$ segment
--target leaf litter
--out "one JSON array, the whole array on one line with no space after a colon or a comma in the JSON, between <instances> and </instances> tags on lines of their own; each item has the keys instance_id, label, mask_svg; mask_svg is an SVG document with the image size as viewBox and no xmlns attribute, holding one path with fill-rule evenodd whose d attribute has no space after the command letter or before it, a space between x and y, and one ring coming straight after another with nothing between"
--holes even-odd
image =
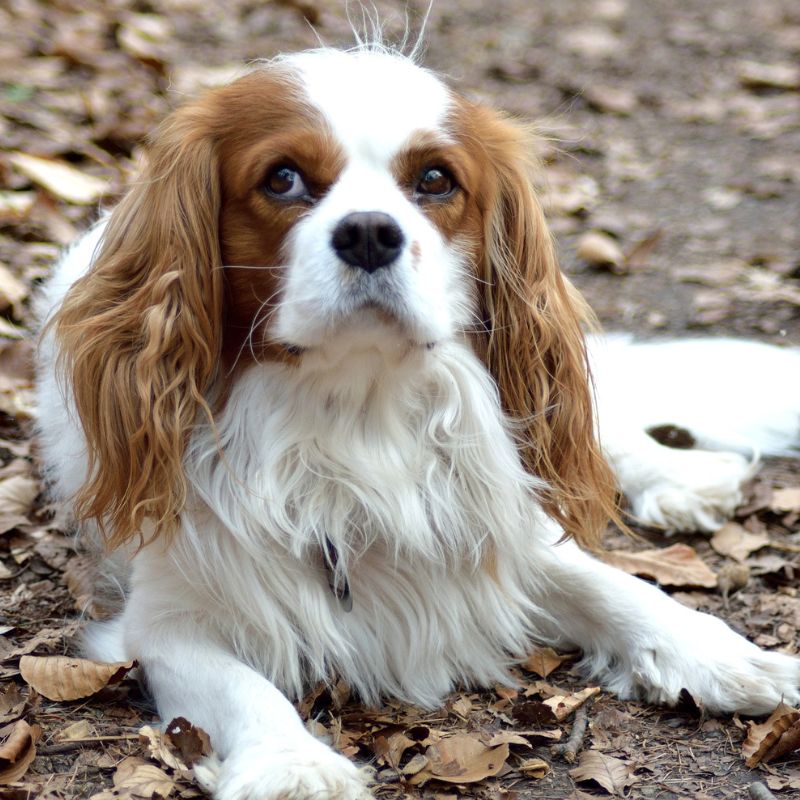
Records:
<instances>
[{"instance_id":1,"label":"leaf litter","mask_svg":"<svg viewBox=\"0 0 800 800\"><path fill-rule=\"evenodd\" d=\"M110 611L95 594L93 564L71 549L69 523L46 505L29 444L33 414L29 300L62 246L95 217L98 200L112 202L140 158L143 137L185 96L241 73L247 59L316 43L303 18L311 13L328 41L349 41L344 12L315 3L256 6L233 0L221 21L213 7L194 2L117 3L57 4L22 0L0 11L0 282L0 699L0 782L12 796L121 798L201 796L191 768L213 745L189 720L173 720L163 730L133 681L104 682L120 665L60 669L78 660L74 639L84 615L103 619ZM778 23L780 0L766 0L763 19L743 0L733 0L722 16L685 19L679 3L653 9L649 20L628 0L596 0L578 14L554 0L532 5L511 0L489 27L475 21L471 5L439 0L431 13L432 66L463 70L465 84L494 104L541 119L566 100L574 106L559 119L543 119L543 131L556 131L560 141L543 145L543 197L572 279L588 292L602 321L643 332L692 328L773 336L800 343L796 216L790 204L800 178L788 138L798 126L797 65L800 22ZM442 709L426 712L393 701L378 709L363 709L341 683L315 689L299 706L310 727L349 757L375 765L380 797L582 797L622 793L630 797L730 797L760 774L771 790L786 798L799 789L794 708L746 725L621 701L585 684L572 655L537 648L512 676L512 685L453 693ZM634 573L656 581L695 608L722 615L761 645L797 654L800 602L798 597L800 474L796 460L774 461L731 527L711 538L684 536L677 551L664 547L662 535L640 530L650 548L612 533L608 540ZM650 24L659 28L649 47L676 70L691 68L677 85L639 69L637 38ZM687 188L704 170L716 142L741 142L742 137L779 146L716 161L720 173ZM567 740L579 707L589 724L576 767L550 748ZM776 53L749 53L729 30L769 29ZM577 260L577 241L591 231L608 237L587 260L613 269L586 269ZM691 179L682 175L671 148L677 130L688 148ZM514 44L520 18L542 37L535 48ZM727 60L730 71L699 68L707 52ZM88 699L47 699L77 691L72 674ZM489 53L502 49L504 70L493 70ZM725 176L725 163L738 164L737 175ZM696 212L681 217L697 196ZM388 33L402 31L395 18Z\"/></svg>"}]
</instances>

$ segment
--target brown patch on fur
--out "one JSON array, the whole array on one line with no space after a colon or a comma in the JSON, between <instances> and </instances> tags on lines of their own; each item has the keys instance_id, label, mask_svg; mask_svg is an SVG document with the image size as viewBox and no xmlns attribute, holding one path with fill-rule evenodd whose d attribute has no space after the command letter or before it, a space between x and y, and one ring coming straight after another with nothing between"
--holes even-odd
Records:
<instances>
[{"instance_id":1,"label":"brown patch on fur","mask_svg":"<svg viewBox=\"0 0 800 800\"><path fill-rule=\"evenodd\" d=\"M188 495L182 460L192 428L202 417L214 424L208 398L218 397L232 379L225 372L241 359L295 358L259 331L251 348L243 346L256 318L267 322L281 287L281 251L286 234L307 206L270 200L259 188L273 160L292 159L319 193L334 179L340 160L311 109L302 107L293 96L292 75L280 67L269 67L213 92L172 114L150 137L149 161L141 177L111 214L93 269L72 287L52 323L61 344L61 369L69 376L87 442L90 477L74 499L77 519L96 521L110 548L137 537L140 542L173 532ZM253 266L254 270L227 268L222 265Z\"/></svg>"},{"instance_id":2,"label":"brown patch on fur","mask_svg":"<svg viewBox=\"0 0 800 800\"><path fill-rule=\"evenodd\" d=\"M305 201L286 202L268 197L262 189L268 171L275 166L288 163L299 169L314 198L323 195L341 172L345 159L314 109L300 105L286 89L286 83L262 72L247 77L230 86L220 110L221 119L238 121L233 130L224 134L219 145L222 191L222 207L220 217L220 241L226 278L225 327L222 360L226 372L256 361L271 360L296 361L298 356L269 338L269 322L280 301L286 238L295 224L309 210Z\"/></svg>"},{"instance_id":3,"label":"brown patch on fur","mask_svg":"<svg viewBox=\"0 0 800 800\"><path fill-rule=\"evenodd\" d=\"M459 187L452 195L445 197L419 197L415 198L421 210L436 226L448 242L468 238L475 240L480 235L479 218L469 200L469 195L463 188L476 182L479 165L475 163L469 151L462 144L449 142L433 135L423 133L411 137L412 143L395 157L391 166L392 172L398 184L411 199L418 181L425 169L433 167L444 167L452 173Z\"/></svg>"},{"instance_id":4,"label":"brown patch on fur","mask_svg":"<svg viewBox=\"0 0 800 800\"><path fill-rule=\"evenodd\" d=\"M534 156L535 131L491 110L457 98L451 121L453 134L467 154L462 172L464 207L459 214L463 228L481 244L474 250L478 307L486 332L475 335L476 350L496 380L504 408L525 430L519 446L528 470L548 483L541 499L548 513L559 521L567 534L589 548L596 548L609 518L620 523L614 476L601 451L595 434L591 384L583 328L594 321L589 307L559 269L551 237L532 185L537 166Z\"/></svg>"}]
</instances>

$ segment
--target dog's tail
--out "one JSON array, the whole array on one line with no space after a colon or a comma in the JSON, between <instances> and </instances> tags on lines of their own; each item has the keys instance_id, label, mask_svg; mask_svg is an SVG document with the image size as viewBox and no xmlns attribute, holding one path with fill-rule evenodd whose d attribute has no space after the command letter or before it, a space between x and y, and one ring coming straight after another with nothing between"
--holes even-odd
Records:
<instances>
[{"instance_id":1,"label":"dog's tail","mask_svg":"<svg viewBox=\"0 0 800 800\"><path fill-rule=\"evenodd\" d=\"M737 339L688 339L636 343L631 336L613 334L589 339L589 350L596 386L598 414L602 425L605 418L650 430L672 426L689 432L697 447L713 450L732 450L754 459L761 455L800 455L800 348L784 347Z\"/></svg>"}]
</instances>

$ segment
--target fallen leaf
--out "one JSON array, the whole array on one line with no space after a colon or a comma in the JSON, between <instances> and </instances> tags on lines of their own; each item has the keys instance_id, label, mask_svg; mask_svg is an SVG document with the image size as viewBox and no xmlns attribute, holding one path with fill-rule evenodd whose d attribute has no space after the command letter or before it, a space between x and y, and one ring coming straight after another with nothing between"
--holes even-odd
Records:
<instances>
[{"instance_id":1,"label":"fallen leaf","mask_svg":"<svg viewBox=\"0 0 800 800\"><path fill-rule=\"evenodd\" d=\"M84 659L78 659L61 656L26 656L20 659L20 672L24 680L43 696L51 700L73 700L91 696L107 686L121 681L130 670L136 665L136 661L108 663Z\"/></svg>"},{"instance_id":2,"label":"fallen leaf","mask_svg":"<svg viewBox=\"0 0 800 800\"><path fill-rule=\"evenodd\" d=\"M131 55L145 62L160 64L167 60L169 43L173 33L173 26L168 18L153 13L130 13L125 15L117 32L117 39L122 49Z\"/></svg>"},{"instance_id":3,"label":"fallen leaf","mask_svg":"<svg viewBox=\"0 0 800 800\"><path fill-rule=\"evenodd\" d=\"M92 204L106 193L109 185L106 181L84 173L65 162L33 156L20 152L14 152L8 158L9 162L20 172L33 182L43 187L56 196L70 203L77 204Z\"/></svg>"},{"instance_id":4,"label":"fallen leaf","mask_svg":"<svg viewBox=\"0 0 800 800\"><path fill-rule=\"evenodd\" d=\"M88 720L81 720L68 726L57 733L55 737L56 741L71 741L84 739L91 735L92 731Z\"/></svg>"},{"instance_id":5,"label":"fallen leaf","mask_svg":"<svg viewBox=\"0 0 800 800\"><path fill-rule=\"evenodd\" d=\"M458 699L453 702L450 708L455 714L463 719L466 718L472 709L473 705L472 701L468 697L461 695Z\"/></svg>"},{"instance_id":6,"label":"fallen leaf","mask_svg":"<svg viewBox=\"0 0 800 800\"><path fill-rule=\"evenodd\" d=\"M786 789L796 789L800 790L800 771L795 770L783 775L767 775L765 779L767 785L771 790L778 791Z\"/></svg>"},{"instance_id":7,"label":"fallen leaf","mask_svg":"<svg viewBox=\"0 0 800 800\"><path fill-rule=\"evenodd\" d=\"M795 64L789 64L777 63L769 64L750 61L744 61L739 64L738 75L740 83L747 88L756 89L767 89L792 90L800 88L800 68Z\"/></svg>"},{"instance_id":8,"label":"fallen leaf","mask_svg":"<svg viewBox=\"0 0 800 800\"><path fill-rule=\"evenodd\" d=\"M800 744L797 738L800 733L800 711L785 704L781 703L764 723L758 724L754 722L748 723L747 735L742 745L742 753L748 767L752 768L760 763L764 763L797 748ZM781 749L780 744L786 735L789 745L794 739L794 747L790 749Z\"/></svg>"},{"instance_id":9,"label":"fallen leaf","mask_svg":"<svg viewBox=\"0 0 800 800\"><path fill-rule=\"evenodd\" d=\"M0 191L0 221L18 220L24 218L29 214L35 203L36 199L36 192L30 191Z\"/></svg>"},{"instance_id":10,"label":"fallen leaf","mask_svg":"<svg viewBox=\"0 0 800 800\"><path fill-rule=\"evenodd\" d=\"M41 735L41 728L37 725L32 726L23 720L17 720L16 722L0 730L0 737L3 741L0 745L0 785L6 785L18 780L24 775L36 754L35 745Z\"/></svg>"},{"instance_id":11,"label":"fallen leaf","mask_svg":"<svg viewBox=\"0 0 800 800\"><path fill-rule=\"evenodd\" d=\"M510 730L496 732L485 742L487 746L494 747L503 744L515 744L530 747L530 742L520 733Z\"/></svg>"},{"instance_id":12,"label":"fallen leaf","mask_svg":"<svg viewBox=\"0 0 800 800\"><path fill-rule=\"evenodd\" d=\"M396 730L387 735L384 731L373 736L372 745L373 750L377 756L394 769L398 769L403 756L406 750L418 743L407 736L403 730Z\"/></svg>"},{"instance_id":13,"label":"fallen leaf","mask_svg":"<svg viewBox=\"0 0 800 800\"><path fill-rule=\"evenodd\" d=\"M569 771L570 776L577 782L594 781L611 794L621 796L626 788L634 784L637 780L628 764L620 759L607 755L596 750L586 750L580 754L578 766Z\"/></svg>"},{"instance_id":14,"label":"fallen leaf","mask_svg":"<svg viewBox=\"0 0 800 800\"><path fill-rule=\"evenodd\" d=\"M604 113L612 113L622 115L627 115L633 112L637 105L637 98L635 93L627 89L620 87L595 85L588 87L583 91L583 96L590 107Z\"/></svg>"},{"instance_id":15,"label":"fallen leaf","mask_svg":"<svg viewBox=\"0 0 800 800\"><path fill-rule=\"evenodd\" d=\"M114 788L122 795L128 794L138 798L146 798L150 800L157 798L168 798L176 790L176 783L160 768L139 757L127 757L119 764L113 778Z\"/></svg>"},{"instance_id":16,"label":"fallen leaf","mask_svg":"<svg viewBox=\"0 0 800 800\"><path fill-rule=\"evenodd\" d=\"M775 489L772 494L772 498L769 506L771 510L777 513L794 512L800 512L800 487L790 487L792 488Z\"/></svg>"},{"instance_id":17,"label":"fallen leaf","mask_svg":"<svg viewBox=\"0 0 800 800\"><path fill-rule=\"evenodd\" d=\"M535 778L539 779L545 777L551 770L550 765L542 759L538 758L531 758L523 761L515 768L527 777Z\"/></svg>"},{"instance_id":18,"label":"fallen leaf","mask_svg":"<svg viewBox=\"0 0 800 800\"><path fill-rule=\"evenodd\" d=\"M620 270L624 260L624 255L616 240L604 233L596 231L591 231L584 234L579 240L576 251L577 257L589 264L598 267L607 267L614 271Z\"/></svg>"},{"instance_id":19,"label":"fallen leaf","mask_svg":"<svg viewBox=\"0 0 800 800\"><path fill-rule=\"evenodd\" d=\"M73 620L58 628L44 628L30 638L2 653L0 657L4 661L26 655L41 647L49 647L53 645L63 645L81 626L80 620Z\"/></svg>"},{"instance_id":20,"label":"fallen leaf","mask_svg":"<svg viewBox=\"0 0 800 800\"><path fill-rule=\"evenodd\" d=\"M211 753L212 749L209 735L202 729L193 725L183 717L179 717L172 720L167 727L165 733L166 740L179 755L181 759L188 767L192 767L196 763Z\"/></svg>"},{"instance_id":21,"label":"fallen leaf","mask_svg":"<svg viewBox=\"0 0 800 800\"><path fill-rule=\"evenodd\" d=\"M19 689L15 683L9 683L0 695L0 725L4 725L19 718L22 714L25 708L26 702L26 698L21 695Z\"/></svg>"},{"instance_id":22,"label":"fallen leaf","mask_svg":"<svg viewBox=\"0 0 800 800\"><path fill-rule=\"evenodd\" d=\"M16 319L20 319L22 310L21 303L29 295L29 288L12 273L4 264L0 263L0 310L12 309L13 315Z\"/></svg>"},{"instance_id":23,"label":"fallen leaf","mask_svg":"<svg viewBox=\"0 0 800 800\"><path fill-rule=\"evenodd\" d=\"M0 517L25 517L31 511L32 505L40 490L39 483L31 477L22 475L15 475L0 481Z\"/></svg>"},{"instance_id":24,"label":"fallen leaf","mask_svg":"<svg viewBox=\"0 0 800 800\"><path fill-rule=\"evenodd\" d=\"M601 689L598 687L588 687L578 692L567 695L557 695L543 701L544 705L549 707L553 710L556 720L560 722L566 719L588 700L600 693Z\"/></svg>"},{"instance_id":25,"label":"fallen leaf","mask_svg":"<svg viewBox=\"0 0 800 800\"><path fill-rule=\"evenodd\" d=\"M732 522L728 522L713 535L710 541L712 548L721 555L728 556L739 562L743 562L751 553L769 544L769 538L766 533L752 534L739 524Z\"/></svg>"},{"instance_id":26,"label":"fallen leaf","mask_svg":"<svg viewBox=\"0 0 800 800\"><path fill-rule=\"evenodd\" d=\"M525 661L520 664L523 669L536 674L543 678L547 678L549 674L561 665L569 657L558 654L551 647L537 647L528 657Z\"/></svg>"},{"instance_id":27,"label":"fallen leaf","mask_svg":"<svg viewBox=\"0 0 800 800\"><path fill-rule=\"evenodd\" d=\"M411 785L421 785L429 780L434 779L444 782L463 784L477 782L498 774L505 765L509 752L508 743L489 748L474 736L467 734L456 734L428 747L425 754L429 762L427 766L408 780Z\"/></svg>"},{"instance_id":28,"label":"fallen leaf","mask_svg":"<svg viewBox=\"0 0 800 800\"><path fill-rule=\"evenodd\" d=\"M692 547L682 544L676 544L669 547L642 551L635 553L621 551L604 553L602 560L631 574L651 578L666 586L694 586L713 588L717 586L717 578L713 571L698 557L696 552Z\"/></svg>"}]
</instances>

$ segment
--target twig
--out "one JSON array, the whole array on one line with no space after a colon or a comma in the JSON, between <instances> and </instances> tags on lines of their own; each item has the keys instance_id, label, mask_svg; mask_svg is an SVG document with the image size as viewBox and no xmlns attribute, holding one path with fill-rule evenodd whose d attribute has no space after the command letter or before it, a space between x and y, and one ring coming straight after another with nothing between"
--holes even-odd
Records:
<instances>
[{"instance_id":1,"label":"twig","mask_svg":"<svg viewBox=\"0 0 800 800\"><path fill-rule=\"evenodd\" d=\"M125 740L138 740L139 734L123 734L121 735L98 736L92 737L83 737L49 745L45 745L37 748L37 752L41 755L54 755L66 753L81 749L85 746L93 746L105 742Z\"/></svg>"},{"instance_id":2,"label":"twig","mask_svg":"<svg viewBox=\"0 0 800 800\"><path fill-rule=\"evenodd\" d=\"M590 704L587 703L577 709L569 739L564 743L555 744L551 748L551 752L555 755L560 755L569 763L573 763L582 747L588 724L588 708Z\"/></svg>"},{"instance_id":3,"label":"twig","mask_svg":"<svg viewBox=\"0 0 800 800\"><path fill-rule=\"evenodd\" d=\"M775 796L764 784L755 782L749 785L749 793L752 800L778 800Z\"/></svg>"},{"instance_id":4,"label":"twig","mask_svg":"<svg viewBox=\"0 0 800 800\"><path fill-rule=\"evenodd\" d=\"M767 545L772 549L786 552L795 553L800 553L800 545L795 545L790 543L776 542L771 542Z\"/></svg>"}]
</instances>

